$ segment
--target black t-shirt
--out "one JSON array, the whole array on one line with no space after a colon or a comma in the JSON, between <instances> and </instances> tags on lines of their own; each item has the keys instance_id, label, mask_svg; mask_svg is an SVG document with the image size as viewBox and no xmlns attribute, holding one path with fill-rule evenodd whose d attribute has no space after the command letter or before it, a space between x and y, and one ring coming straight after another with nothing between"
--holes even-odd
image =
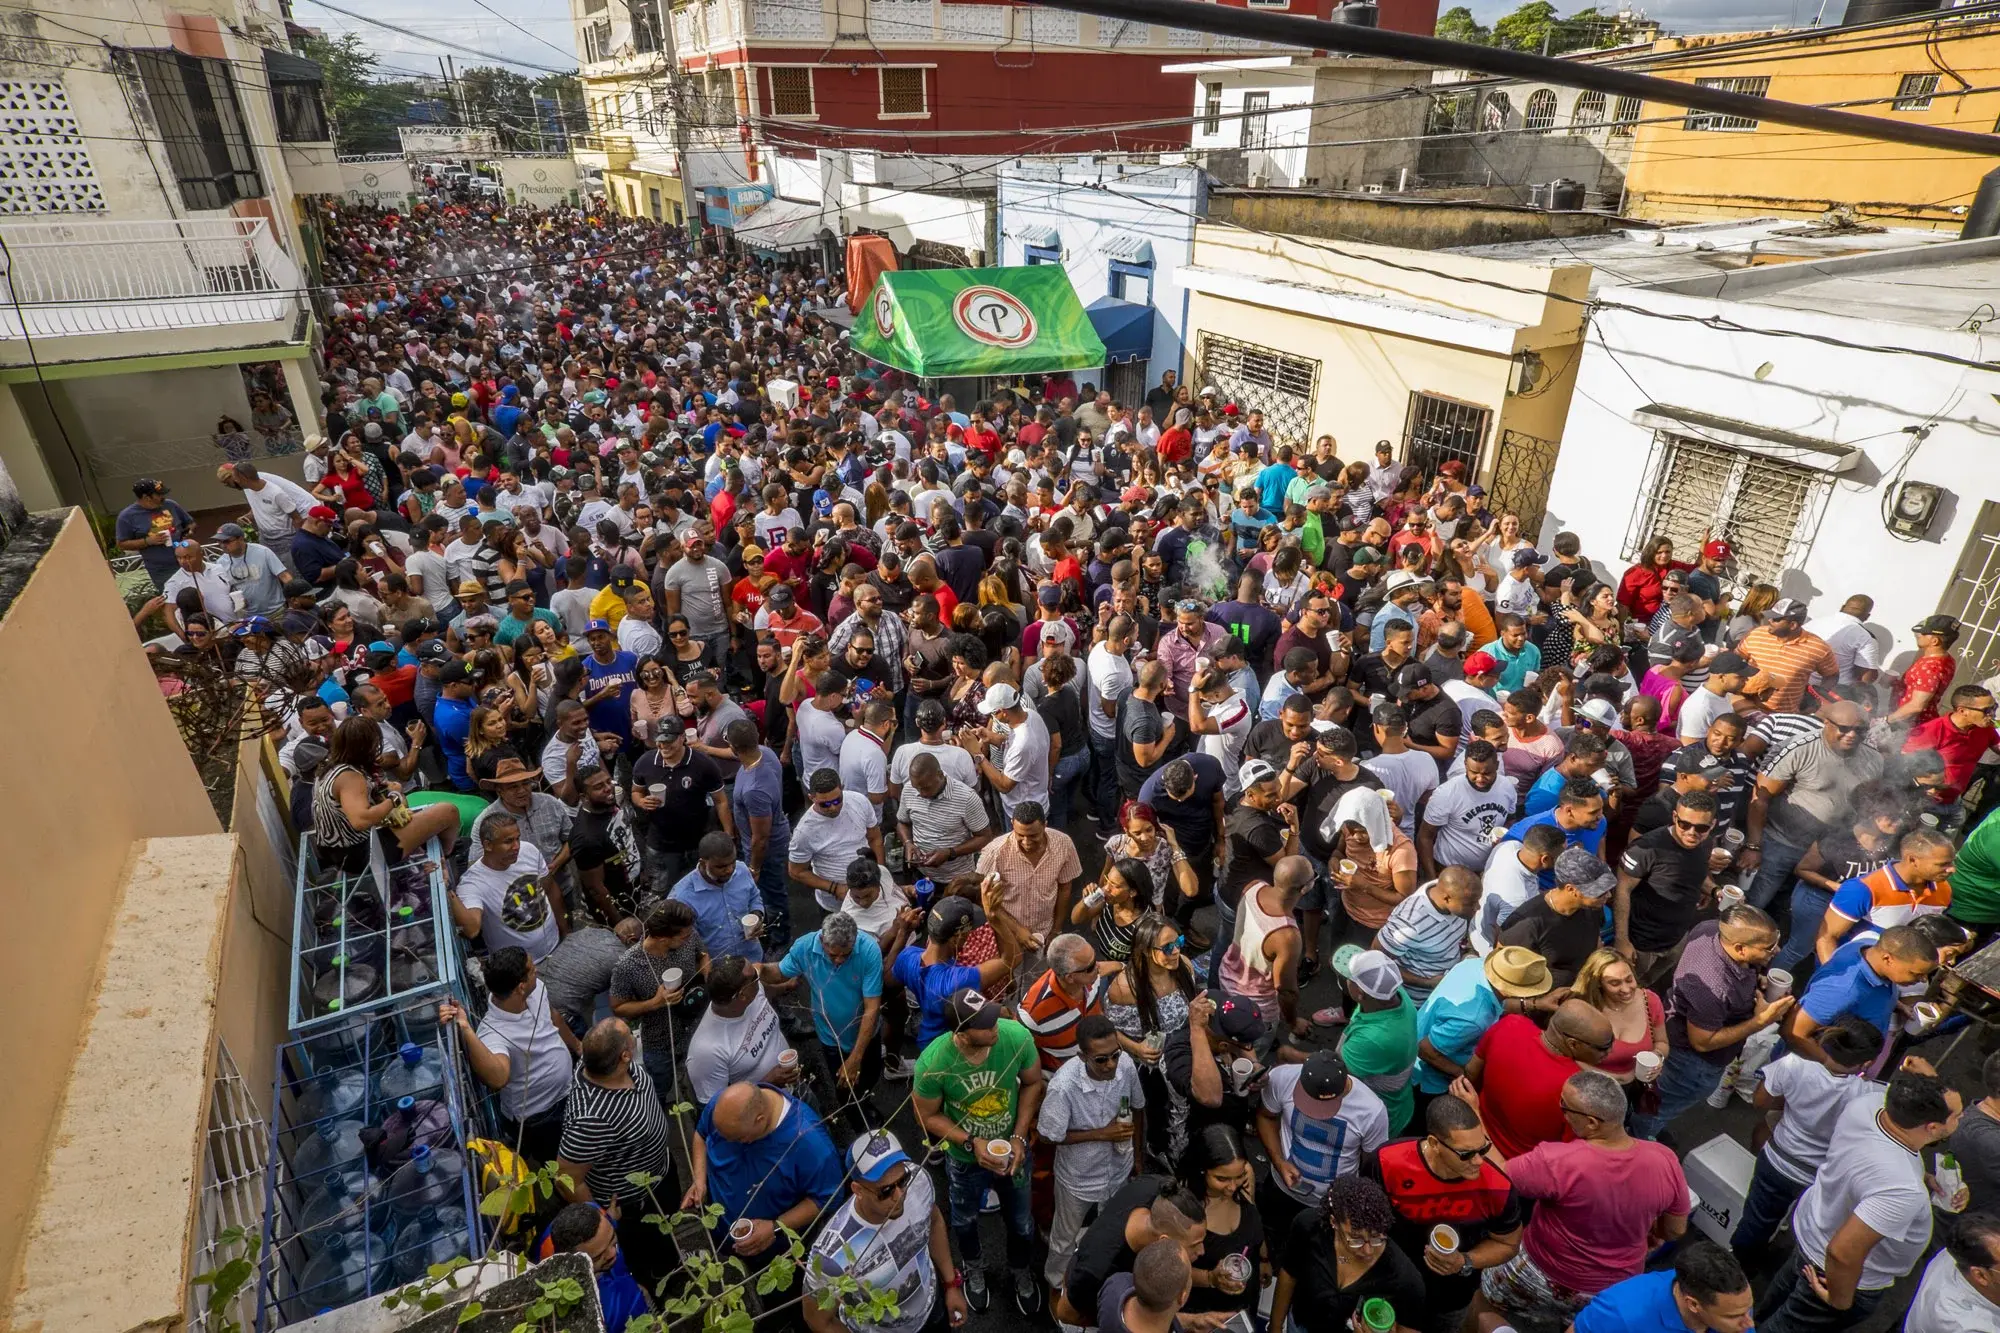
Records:
<instances>
[{"instance_id":1,"label":"black t-shirt","mask_svg":"<svg viewBox=\"0 0 2000 1333\"><path fill-rule=\"evenodd\" d=\"M1421 1259L1434 1225L1450 1225L1459 1235L1461 1253L1496 1235L1515 1231L1524 1224L1522 1206L1507 1177L1489 1163L1482 1163L1479 1176L1447 1180L1436 1175L1422 1155L1423 1138L1405 1138L1362 1157L1361 1174L1383 1186L1398 1220L1390 1231L1391 1243L1409 1259L1424 1283L1428 1299L1420 1311L1398 1311L1399 1323L1433 1333L1457 1333L1459 1315L1480 1287L1478 1274L1446 1275L1435 1273Z\"/></svg>"},{"instance_id":2,"label":"black t-shirt","mask_svg":"<svg viewBox=\"0 0 2000 1333\"><path fill-rule=\"evenodd\" d=\"M1285 735L1282 722L1278 719L1269 719L1255 723L1246 737L1242 759L1260 758L1282 770L1289 762L1293 742Z\"/></svg>"},{"instance_id":3,"label":"black t-shirt","mask_svg":"<svg viewBox=\"0 0 2000 1333\"><path fill-rule=\"evenodd\" d=\"M1224 871L1216 886L1216 899L1234 909L1244 889L1250 883L1271 878L1274 869L1273 860L1282 851L1287 839L1287 826L1276 816L1241 802L1228 811L1225 826L1227 857Z\"/></svg>"},{"instance_id":4,"label":"black t-shirt","mask_svg":"<svg viewBox=\"0 0 2000 1333\"><path fill-rule=\"evenodd\" d=\"M1353 660L1350 669L1351 681L1360 685L1361 689L1356 692L1372 696L1389 694L1392 675L1402 664L1390 665L1381 653L1368 653Z\"/></svg>"},{"instance_id":5,"label":"black t-shirt","mask_svg":"<svg viewBox=\"0 0 2000 1333\"><path fill-rule=\"evenodd\" d=\"M632 773L635 786L641 789L665 785L664 804L659 810L644 813L647 842L657 850L692 851L709 828L709 796L723 786L720 770L712 758L687 748L681 766L670 770L656 750L637 759Z\"/></svg>"},{"instance_id":6,"label":"black t-shirt","mask_svg":"<svg viewBox=\"0 0 2000 1333\"><path fill-rule=\"evenodd\" d=\"M1131 1179L1099 1207L1098 1214L1080 1237L1065 1278L1065 1296L1078 1311L1090 1315L1096 1312L1104 1284L1113 1274L1130 1271L1137 1254L1125 1241L1125 1223L1133 1211L1150 1206L1171 1182L1163 1176L1139 1176Z\"/></svg>"},{"instance_id":7,"label":"black t-shirt","mask_svg":"<svg viewBox=\"0 0 2000 1333\"><path fill-rule=\"evenodd\" d=\"M1498 944L1523 946L1542 956L1547 962L1556 986L1569 985L1582 965L1601 944L1602 910L1583 908L1566 917L1550 908L1548 896L1544 893L1528 901L1509 916L1498 938Z\"/></svg>"},{"instance_id":8,"label":"black t-shirt","mask_svg":"<svg viewBox=\"0 0 2000 1333\"><path fill-rule=\"evenodd\" d=\"M1086 751L1088 744L1078 692L1074 687L1055 690L1044 696L1037 706L1043 721L1052 735L1060 734L1061 748L1058 757L1071 756Z\"/></svg>"},{"instance_id":9,"label":"black t-shirt","mask_svg":"<svg viewBox=\"0 0 2000 1333\"><path fill-rule=\"evenodd\" d=\"M1320 1209L1299 1213L1281 1250L1277 1267L1294 1278L1291 1320L1300 1333L1347 1333L1355 1313L1368 1299L1383 1299L1393 1307L1398 1324L1407 1325L1426 1308L1424 1281L1415 1266L1393 1243L1384 1247L1378 1260L1349 1287L1340 1286L1332 1227Z\"/></svg>"},{"instance_id":10,"label":"black t-shirt","mask_svg":"<svg viewBox=\"0 0 2000 1333\"><path fill-rule=\"evenodd\" d=\"M1672 812L1676 807L1678 798L1669 781L1638 807L1634 817L1634 836L1649 834L1667 827L1671 823Z\"/></svg>"},{"instance_id":11,"label":"black t-shirt","mask_svg":"<svg viewBox=\"0 0 2000 1333\"><path fill-rule=\"evenodd\" d=\"M1193 770L1196 780L1195 788L1185 800L1177 800L1168 794L1157 773L1141 786L1139 799L1152 807L1163 822L1171 827L1185 854L1196 860L1213 849L1217 833L1214 814L1215 795L1226 785L1222 763L1210 754L1192 752L1182 756Z\"/></svg>"},{"instance_id":12,"label":"black t-shirt","mask_svg":"<svg viewBox=\"0 0 2000 1333\"><path fill-rule=\"evenodd\" d=\"M1636 949L1658 953L1679 944L1693 924L1701 892L1708 874L1708 859L1714 843L1712 835L1703 839L1694 849L1687 849L1676 839L1671 823L1637 838L1625 849L1620 869L1640 881L1634 886L1628 926L1629 938Z\"/></svg>"},{"instance_id":13,"label":"black t-shirt","mask_svg":"<svg viewBox=\"0 0 2000 1333\"><path fill-rule=\"evenodd\" d=\"M1435 699L1420 703L1416 712L1409 716L1409 735L1413 741L1426 746L1440 745L1462 734L1462 715L1455 701L1446 696L1441 695Z\"/></svg>"},{"instance_id":14,"label":"black t-shirt","mask_svg":"<svg viewBox=\"0 0 2000 1333\"><path fill-rule=\"evenodd\" d=\"M1350 779L1341 779L1314 764L1311 768L1300 770L1312 774L1312 781L1303 796L1300 820L1301 842L1307 852L1323 861L1339 859L1333 846L1320 836L1322 827L1344 795L1358 788L1381 790L1388 785L1364 765L1357 765L1357 773Z\"/></svg>"},{"instance_id":15,"label":"black t-shirt","mask_svg":"<svg viewBox=\"0 0 2000 1333\"><path fill-rule=\"evenodd\" d=\"M1863 847L1849 826L1830 829L1816 841L1820 851L1821 864L1817 873L1837 884L1872 872L1894 859L1893 843L1886 843L1879 853Z\"/></svg>"},{"instance_id":16,"label":"black t-shirt","mask_svg":"<svg viewBox=\"0 0 2000 1333\"><path fill-rule=\"evenodd\" d=\"M1134 755L1133 743L1157 744L1164 736L1164 718L1158 702L1145 700L1129 691L1117 705L1115 766L1122 796L1135 799L1145 780L1166 761L1164 757L1150 764L1140 764Z\"/></svg>"},{"instance_id":17,"label":"black t-shirt","mask_svg":"<svg viewBox=\"0 0 2000 1333\"><path fill-rule=\"evenodd\" d=\"M580 804L573 822L569 840L573 861L580 873L602 868L604 890L621 914L635 910L642 869L639 849L622 804L599 810L586 801ZM594 897L586 891L584 897L587 902L594 902Z\"/></svg>"},{"instance_id":18,"label":"black t-shirt","mask_svg":"<svg viewBox=\"0 0 2000 1333\"><path fill-rule=\"evenodd\" d=\"M1210 1228L1207 1232L1202 1253L1194 1266L1213 1271L1227 1256L1236 1255L1246 1258L1254 1265L1261 1263L1265 1233L1261 1216L1254 1203L1246 1200L1239 1204L1239 1222L1234 1230L1225 1234ZM1241 1294L1232 1296L1213 1286L1195 1287L1183 1307L1184 1312L1196 1313L1226 1310L1255 1311L1261 1294L1258 1284L1252 1281Z\"/></svg>"},{"instance_id":19,"label":"black t-shirt","mask_svg":"<svg viewBox=\"0 0 2000 1333\"><path fill-rule=\"evenodd\" d=\"M1101 1287L1096 1317L1099 1333L1131 1333L1124 1317L1125 1304L1134 1293L1135 1279L1129 1271L1113 1274ZM1182 1326L1177 1317L1169 1324L1170 1333L1181 1333Z\"/></svg>"},{"instance_id":20,"label":"black t-shirt","mask_svg":"<svg viewBox=\"0 0 2000 1333\"><path fill-rule=\"evenodd\" d=\"M1186 1130L1189 1141L1196 1140L1209 1125L1226 1125L1240 1135L1249 1133L1256 1108L1261 1105L1264 1075L1260 1071L1243 1093L1232 1092L1230 1073L1218 1063L1222 1092L1219 1104L1211 1108L1194 1099L1192 1088L1194 1061L1190 1029L1185 1025L1168 1035L1161 1061L1166 1080L1173 1093L1185 1101L1188 1107Z\"/></svg>"}]
</instances>

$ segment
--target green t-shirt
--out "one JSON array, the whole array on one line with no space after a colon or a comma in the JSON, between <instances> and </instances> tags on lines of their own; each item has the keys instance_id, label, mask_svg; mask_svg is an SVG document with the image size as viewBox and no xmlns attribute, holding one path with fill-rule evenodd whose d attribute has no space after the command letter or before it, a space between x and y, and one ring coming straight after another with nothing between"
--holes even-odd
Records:
<instances>
[{"instance_id":1,"label":"green t-shirt","mask_svg":"<svg viewBox=\"0 0 2000 1333\"><path fill-rule=\"evenodd\" d=\"M979 1139L1005 1139L1015 1132L1020 1075L1040 1060L1028 1030L1013 1020L1001 1019L997 1027L997 1040L982 1063L972 1064L965 1060L949 1031L936 1037L923 1052L915 1065L913 1094L938 1099L950 1120ZM975 1160L968 1146L947 1143L946 1152L964 1162Z\"/></svg>"},{"instance_id":2,"label":"green t-shirt","mask_svg":"<svg viewBox=\"0 0 2000 1333\"><path fill-rule=\"evenodd\" d=\"M1986 925L2000 920L2000 811L1996 811L1981 822L1965 840L1959 851L1950 879L1952 899L1947 913L1955 919L1972 925Z\"/></svg>"},{"instance_id":3,"label":"green t-shirt","mask_svg":"<svg viewBox=\"0 0 2000 1333\"><path fill-rule=\"evenodd\" d=\"M1354 1011L1339 1044L1339 1052L1350 1073L1367 1084L1382 1099L1388 1114L1390 1135L1402 1134L1414 1113L1413 1073L1418 1057L1418 1036L1415 1010L1406 991L1399 991L1396 1006L1376 1011Z\"/></svg>"}]
</instances>

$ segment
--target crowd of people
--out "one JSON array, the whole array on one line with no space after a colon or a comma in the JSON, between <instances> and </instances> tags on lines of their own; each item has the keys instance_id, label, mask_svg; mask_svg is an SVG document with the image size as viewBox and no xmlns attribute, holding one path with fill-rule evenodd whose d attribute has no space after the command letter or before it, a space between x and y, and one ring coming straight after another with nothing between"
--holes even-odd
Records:
<instances>
[{"instance_id":1,"label":"crowd of people","mask_svg":"<svg viewBox=\"0 0 2000 1333\"><path fill-rule=\"evenodd\" d=\"M795 1231L811 1245L799 1315L818 1333L918 1333L993 1307L1103 1330L1492 1331L1747 1330L1753 1273L1776 1261L1754 1318L1769 1333L1853 1327L1921 1264L1911 1333L2000 1328L2000 1064L1973 1108L1907 1046L1956 1021L1935 982L2000 925L2000 830L1968 796L1995 741L1993 692L1960 680L1949 616L1915 625L1916 655L1892 673L1866 595L1811 608L1740 568L1726 535L1651 539L1631 567L1558 531L1541 546L1453 460L1424 473L1389 443L1275 440L1254 405L1165 376L1135 404L1054 374L963 403L848 352L827 281L803 268L689 247L655 224L585 210L433 204L402 214L327 208L326 433L307 439L303 485L241 460L218 473L248 504L213 561L163 487L143 482L117 533L158 581L170 631L153 650L216 661L284 703L294 811L322 866L350 871L437 845L452 863L452 919L482 965L484 1016L446 1010L525 1154L560 1164L566 1202L547 1242L592 1253L619 1309L638 1310L674 1258L651 1213L718 1204L715 1241L755 1270ZM1730 1249L1690 1235L1684 1116L1735 1096L1759 1110L1756 1172ZM698 1110L684 1148L667 1109L685 1096ZM1939 1182L1931 1147L1949 1148L1966 1185ZM983 1249L984 1211L997 1212L1003 1256ZM1302 999L1327 971L1332 1003Z\"/></svg>"}]
</instances>

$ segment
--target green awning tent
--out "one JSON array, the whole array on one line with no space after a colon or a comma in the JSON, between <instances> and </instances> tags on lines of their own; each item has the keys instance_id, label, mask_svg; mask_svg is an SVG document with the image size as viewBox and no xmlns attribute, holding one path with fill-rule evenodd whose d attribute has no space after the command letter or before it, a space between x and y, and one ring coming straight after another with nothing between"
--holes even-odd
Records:
<instances>
[{"instance_id":1,"label":"green awning tent","mask_svg":"<svg viewBox=\"0 0 2000 1333\"><path fill-rule=\"evenodd\" d=\"M884 271L854 323L851 345L865 357L920 377L1017 376L1105 365L1106 351L1062 268L1053 264L1018 267Z\"/></svg>"}]
</instances>

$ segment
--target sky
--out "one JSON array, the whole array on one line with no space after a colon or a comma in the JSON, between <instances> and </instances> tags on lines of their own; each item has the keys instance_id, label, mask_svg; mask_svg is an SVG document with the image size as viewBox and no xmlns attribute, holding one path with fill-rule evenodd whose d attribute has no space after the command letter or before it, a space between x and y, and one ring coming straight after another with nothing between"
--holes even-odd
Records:
<instances>
[{"instance_id":1,"label":"sky","mask_svg":"<svg viewBox=\"0 0 2000 1333\"><path fill-rule=\"evenodd\" d=\"M532 74L533 66L574 67L575 47L567 0L484 0L432 0L421 6L378 0L339 0L342 9L395 23L416 32L505 57ZM1638 7L1673 33L1746 30L1809 24L1823 0L1656 0ZM384 30L327 9L311 0L296 0L296 21L334 33L360 31L381 59L386 74L438 73L438 59L448 49L399 33ZM1517 7L1519 0L1465 0L1478 20L1488 23ZM1825 0L1824 24L1836 23L1846 0ZM449 52L458 66L492 63L461 49ZM1584 6L1577 0L1557 0L1558 12L1568 14ZM1602 0L1600 12L1616 11L1620 0ZM1461 0L1438 0L1441 10Z\"/></svg>"}]
</instances>

